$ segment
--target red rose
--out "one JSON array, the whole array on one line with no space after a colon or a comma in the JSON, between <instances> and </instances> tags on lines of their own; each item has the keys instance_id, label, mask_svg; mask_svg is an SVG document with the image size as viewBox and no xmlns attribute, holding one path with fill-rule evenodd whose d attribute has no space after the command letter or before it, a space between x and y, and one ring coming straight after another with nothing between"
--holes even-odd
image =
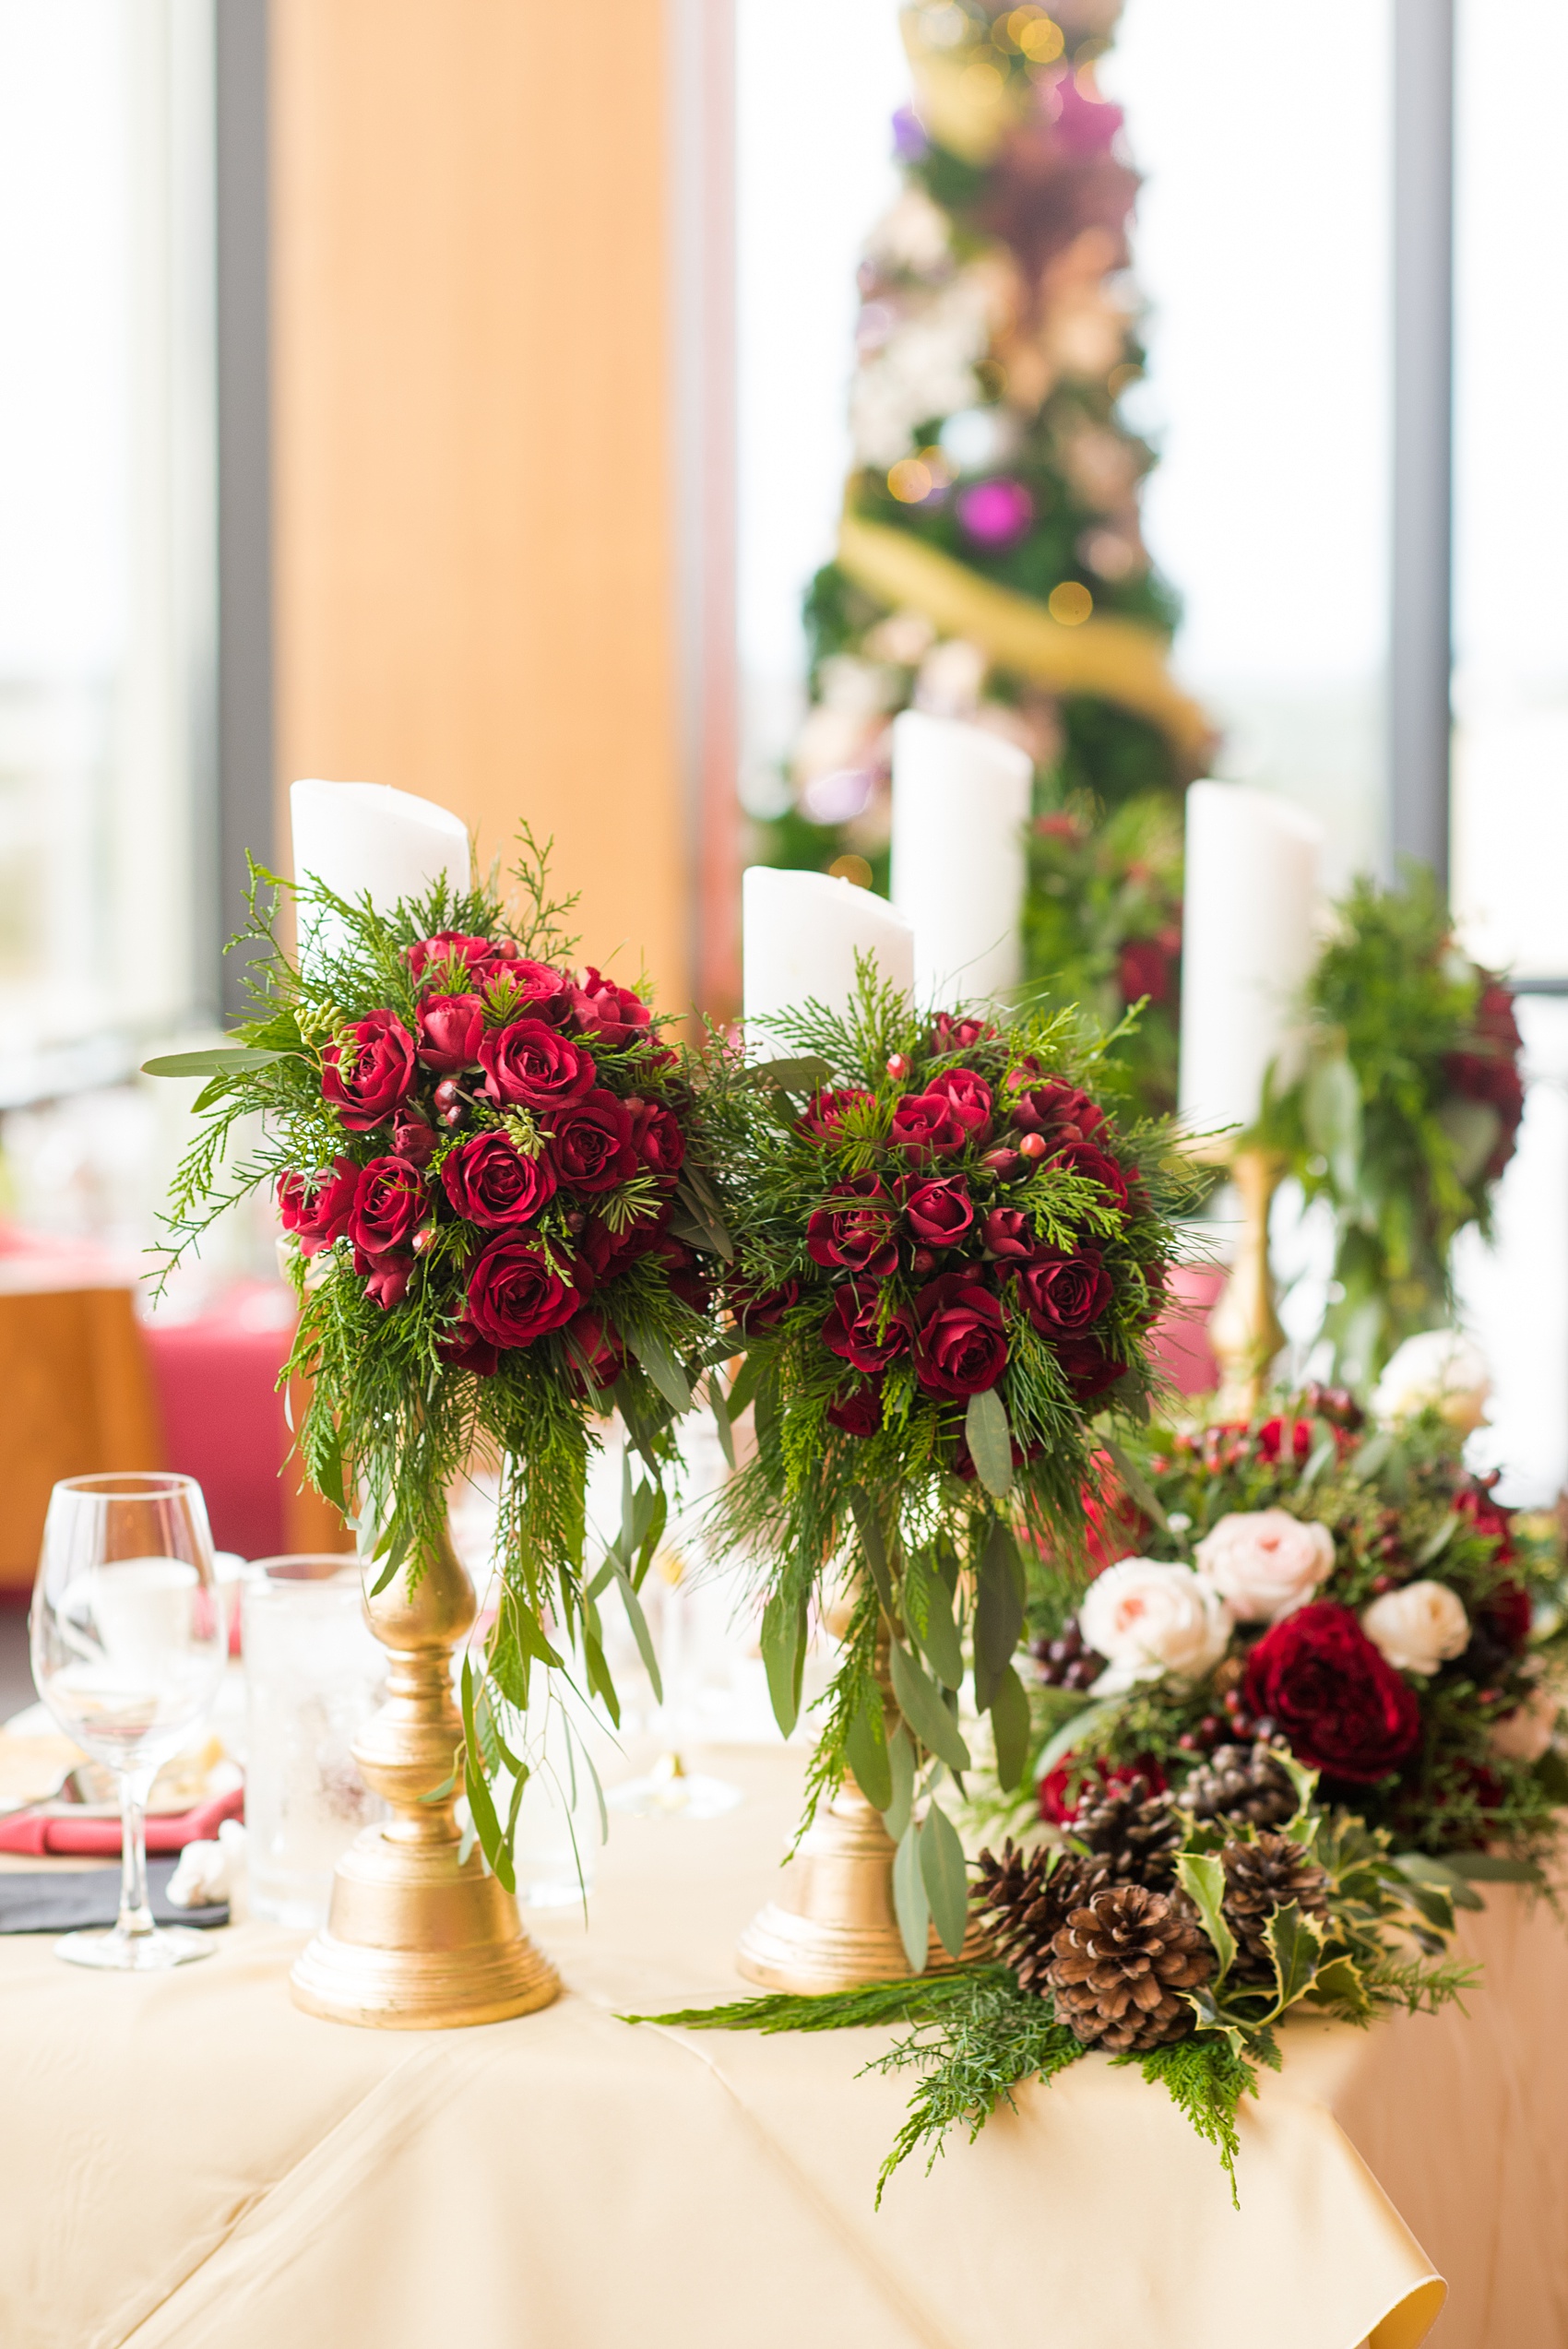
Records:
<instances>
[{"instance_id":1,"label":"red rose","mask_svg":"<svg viewBox=\"0 0 1568 2349\"><path fill-rule=\"evenodd\" d=\"M1007 1346L1000 1306L995 1297L969 1273L956 1271L939 1276L921 1291L915 1301L914 1362L917 1380L929 1391L964 1397L994 1386L1007 1365Z\"/></svg>"},{"instance_id":2,"label":"red rose","mask_svg":"<svg viewBox=\"0 0 1568 2349\"><path fill-rule=\"evenodd\" d=\"M1118 1163L1090 1143L1074 1140L1054 1152L1051 1163L1073 1175L1097 1182L1110 1196L1117 1208L1124 1210L1128 1206L1129 1194L1127 1180Z\"/></svg>"},{"instance_id":3,"label":"red rose","mask_svg":"<svg viewBox=\"0 0 1568 2349\"><path fill-rule=\"evenodd\" d=\"M505 1239L493 1242L478 1260L469 1276L467 1316L479 1335L505 1349L523 1347L568 1322L577 1310L580 1291L576 1278L563 1278L552 1266L540 1244L531 1239Z\"/></svg>"},{"instance_id":4,"label":"red rose","mask_svg":"<svg viewBox=\"0 0 1568 2349\"><path fill-rule=\"evenodd\" d=\"M1038 1244L1034 1231L1027 1217L1018 1210L997 1206L988 1212L982 1228L982 1240L987 1252L996 1258L1010 1262L1026 1261L1032 1256Z\"/></svg>"},{"instance_id":5,"label":"red rose","mask_svg":"<svg viewBox=\"0 0 1568 2349\"><path fill-rule=\"evenodd\" d=\"M863 1088L851 1088L818 1090L811 1096L805 1111L799 1122L802 1131L820 1142L835 1141L839 1137L846 1113L858 1105L873 1101L874 1097Z\"/></svg>"},{"instance_id":6,"label":"red rose","mask_svg":"<svg viewBox=\"0 0 1568 2349\"><path fill-rule=\"evenodd\" d=\"M571 991L572 1014L578 1031L588 1036L608 1050L624 1045L651 1027L650 1010L634 991L604 979L595 967L588 967Z\"/></svg>"},{"instance_id":7,"label":"red rose","mask_svg":"<svg viewBox=\"0 0 1568 2349\"><path fill-rule=\"evenodd\" d=\"M557 1188L554 1174L545 1157L528 1157L520 1154L504 1133L492 1129L460 1144L444 1161L440 1175L447 1197L458 1216L487 1229L501 1229L532 1221Z\"/></svg>"},{"instance_id":8,"label":"red rose","mask_svg":"<svg viewBox=\"0 0 1568 2349\"><path fill-rule=\"evenodd\" d=\"M302 1253L308 1256L321 1252L348 1231L360 1180L360 1169L348 1156L338 1156L329 1169L309 1177L290 1173L280 1178L278 1186L279 1211L283 1228L296 1236Z\"/></svg>"},{"instance_id":9,"label":"red rose","mask_svg":"<svg viewBox=\"0 0 1568 2349\"><path fill-rule=\"evenodd\" d=\"M1034 1327L1048 1336L1075 1335L1088 1328L1103 1313L1112 1296L1112 1283L1097 1251L1089 1247L1071 1254L1041 1245L1028 1263L1018 1269L1017 1283L1021 1299Z\"/></svg>"},{"instance_id":10,"label":"red rose","mask_svg":"<svg viewBox=\"0 0 1568 2349\"><path fill-rule=\"evenodd\" d=\"M414 1041L401 1023L390 1010L379 1010L343 1029L341 1039L328 1045L323 1054L322 1096L350 1132L367 1133L386 1123L412 1089L416 1071Z\"/></svg>"},{"instance_id":11,"label":"red rose","mask_svg":"<svg viewBox=\"0 0 1568 2349\"><path fill-rule=\"evenodd\" d=\"M481 1378L493 1375L498 1366L498 1350L493 1343L478 1333L466 1318L455 1323L447 1335L437 1341L437 1353L449 1367L472 1372Z\"/></svg>"},{"instance_id":12,"label":"red rose","mask_svg":"<svg viewBox=\"0 0 1568 2349\"><path fill-rule=\"evenodd\" d=\"M633 1121L626 1106L605 1088L595 1088L584 1099L557 1112L549 1122L548 1140L550 1157L559 1181L583 1194L595 1194L613 1189L636 1171L637 1158L633 1138Z\"/></svg>"},{"instance_id":13,"label":"red rose","mask_svg":"<svg viewBox=\"0 0 1568 2349\"><path fill-rule=\"evenodd\" d=\"M422 979L428 970L434 974L445 969L481 975L489 966L517 955L517 950L512 941L496 941L469 933L443 931L418 942L405 951L410 973L418 979Z\"/></svg>"},{"instance_id":14,"label":"red rose","mask_svg":"<svg viewBox=\"0 0 1568 2349\"><path fill-rule=\"evenodd\" d=\"M851 1388L839 1389L828 1405L826 1415L829 1424L850 1435L862 1439L875 1433L882 1426L883 1411L881 1396L877 1387L869 1383L861 1383Z\"/></svg>"},{"instance_id":15,"label":"red rose","mask_svg":"<svg viewBox=\"0 0 1568 2349\"><path fill-rule=\"evenodd\" d=\"M386 1256L402 1247L417 1227L426 1208L428 1195L421 1171L403 1157L386 1157L373 1161L362 1169L349 1232L355 1248L368 1256Z\"/></svg>"},{"instance_id":16,"label":"red rose","mask_svg":"<svg viewBox=\"0 0 1568 2349\"><path fill-rule=\"evenodd\" d=\"M664 1263L668 1285L672 1294L697 1314L707 1314L711 1301L711 1288L695 1251L668 1234L657 1241L653 1252Z\"/></svg>"},{"instance_id":17,"label":"red rose","mask_svg":"<svg viewBox=\"0 0 1568 2349\"><path fill-rule=\"evenodd\" d=\"M934 1093L903 1095L895 1109L891 1133L892 1146L902 1149L917 1164L963 1150L968 1141L968 1131L947 1097Z\"/></svg>"},{"instance_id":18,"label":"red rose","mask_svg":"<svg viewBox=\"0 0 1568 2349\"><path fill-rule=\"evenodd\" d=\"M668 1197L655 1209L639 1216L618 1233L600 1217L588 1220L578 1240L579 1250L596 1282L608 1281L625 1265L647 1255L659 1246L660 1236L673 1214L673 1200Z\"/></svg>"},{"instance_id":19,"label":"red rose","mask_svg":"<svg viewBox=\"0 0 1568 2349\"><path fill-rule=\"evenodd\" d=\"M832 1187L826 1204L811 1213L807 1225L807 1252L814 1263L832 1269L848 1269L859 1276L875 1280L886 1278L897 1269L897 1254L893 1234L895 1209L891 1197L874 1174L867 1172Z\"/></svg>"},{"instance_id":20,"label":"red rose","mask_svg":"<svg viewBox=\"0 0 1568 2349\"><path fill-rule=\"evenodd\" d=\"M485 1092L496 1105L520 1104L535 1110L558 1109L582 1100L594 1086L597 1072L591 1055L540 1020L527 1017L485 1035L479 1048L479 1059L486 1073Z\"/></svg>"},{"instance_id":21,"label":"red rose","mask_svg":"<svg viewBox=\"0 0 1568 2349\"><path fill-rule=\"evenodd\" d=\"M1071 1825L1087 1796L1096 1791L1091 1774L1097 1774L1101 1787L1130 1786L1142 1780L1146 1796L1166 1792L1168 1781L1154 1758L1145 1757L1135 1765L1111 1766L1099 1759L1089 1767L1071 1757L1041 1779L1039 1789L1039 1816L1055 1825Z\"/></svg>"},{"instance_id":22,"label":"red rose","mask_svg":"<svg viewBox=\"0 0 1568 2349\"><path fill-rule=\"evenodd\" d=\"M1170 999L1174 991L1174 955L1160 939L1129 941L1121 951L1118 966L1118 984L1125 1002L1132 1002L1145 997L1158 1007Z\"/></svg>"},{"instance_id":23,"label":"red rose","mask_svg":"<svg viewBox=\"0 0 1568 2349\"><path fill-rule=\"evenodd\" d=\"M961 1240L974 1227L974 1206L963 1178L951 1177L922 1180L906 1179L900 1186L905 1216L911 1231L923 1245L932 1248L950 1247Z\"/></svg>"},{"instance_id":24,"label":"red rose","mask_svg":"<svg viewBox=\"0 0 1568 2349\"><path fill-rule=\"evenodd\" d=\"M758 1293L754 1291L742 1281L732 1282L729 1290L730 1309L739 1330L747 1336L767 1335L778 1328L784 1315L800 1298L799 1281L790 1279L778 1288Z\"/></svg>"},{"instance_id":25,"label":"red rose","mask_svg":"<svg viewBox=\"0 0 1568 2349\"><path fill-rule=\"evenodd\" d=\"M392 1125L392 1154L419 1168L425 1168L434 1155L438 1137L425 1118L408 1104L395 1114Z\"/></svg>"},{"instance_id":26,"label":"red rose","mask_svg":"<svg viewBox=\"0 0 1568 2349\"><path fill-rule=\"evenodd\" d=\"M1050 1079L1019 1091L1009 1104L1007 1114L1013 1125L1023 1131L1040 1133L1056 1141L1087 1141L1105 1124L1104 1113L1087 1092L1060 1079Z\"/></svg>"},{"instance_id":27,"label":"red rose","mask_svg":"<svg viewBox=\"0 0 1568 2349\"><path fill-rule=\"evenodd\" d=\"M980 1140L992 1119L992 1100L991 1087L976 1072L961 1066L932 1077L925 1088L926 1095L946 1101L968 1135Z\"/></svg>"},{"instance_id":28,"label":"red rose","mask_svg":"<svg viewBox=\"0 0 1568 2349\"><path fill-rule=\"evenodd\" d=\"M374 1254L356 1250L354 1260L355 1271L365 1277L367 1293L384 1311L388 1311L401 1300L408 1287L414 1264L413 1256L404 1253Z\"/></svg>"},{"instance_id":29,"label":"red rose","mask_svg":"<svg viewBox=\"0 0 1568 2349\"><path fill-rule=\"evenodd\" d=\"M558 1026L567 1020L572 1007L572 982L570 974L555 967L520 956L488 970L484 976L493 1002L506 1017L519 1013Z\"/></svg>"},{"instance_id":30,"label":"red rose","mask_svg":"<svg viewBox=\"0 0 1568 2349\"><path fill-rule=\"evenodd\" d=\"M1413 1691L1365 1635L1352 1609L1320 1600L1299 1608L1273 1625L1253 1648L1244 1682L1244 1701L1251 1715L1275 1721L1299 1760L1334 1780L1370 1785L1397 1768L1414 1750L1420 1733L1420 1707Z\"/></svg>"},{"instance_id":31,"label":"red rose","mask_svg":"<svg viewBox=\"0 0 1568 2349\"><path fill-rule=\"evenodd\" d=\"M944 1012L935 1014L930 1041L933 1055L944 1056L956 1051L971 1050L975 1045L994 1039L999 1032L992 1025L979 1017Z\"/></svg>"},{"instance_id":32,"label":"red rose","mask_svg":"<svg viewBox=\"0 0 1568 2349\"><path fill-rule=\"evenodd\" d=\"M822 1326L821 1336L827 1348L862 1372L878 1373L909 1347L909 1329L903 1314L895 1311L883 1326L877 1291L858 1292L851 1283L836 1291L830 1311Z\"/></svg>"},{"instance_id":33,"label":"red rose","mask_svg":"<svg viewBox=\"0 0 1568 2349\"><path fill-rule=\"evenodd\" d=\"M1057 1341L1053 1349L1076 1402L1082 1406L1098 1398L1124 1376L1129 1365L1108 1351L1095 1336L1067 1336Z\"/></svg>"},{"instance_id":34,"label":"red rose","mask_svg":"<svg viewBox=\"0 0 1568 2349\"><path fill-rule=\"evenodd\" d=\"M675 1113L660 1104L640 1100L628 1100L626 1106L633 1119L633 1143L643 1164L658 1174L674 1176L683 1164L686 1144Z\"/></svg>"},{"instance_id":35,"label":"red rose","mask_svg":"<svg viewBox=\"0 0 1568 2349\"><path fill-rule=\"evenodd\" d=\"M424 1066L439 1075L455 1076L477 1064L484 1028L484 1008L479 995L469 993L431 996L421 1005L418 1016L418 1058Z\"/></svg>"},{"instance_id":36,"label":"red rose","mask_svg":"<svg viewBox=\"0 0 1568 2349\"><path fill-rule=\"evenodd\" d=\"M581 1309L563 1327L562 1335L569 1356L580 1376L586 1373L586 1383L595 1391L613 1385L624 1366L625 1357L621 1340L597 1312Z\"/></svg>"},{"instance_id":37,"label":"red rose","mask_svg":"<svg viewBox=\"0 0 1568 2349\"><path fill-rule=\"evenodd\" d=\"M1278 1462L1287 1444L1286 1423L1282 1418L1276 1417L1261 1424L1257 1431L1255 1441L1260 1457L1270 1463ZM1312 1427L1309 1420L1297 1419L1292 1422L1289 1441L1292 1458L1301 1462L1308 1456L1312 1443Z\"/></svg>"}]
</instances>

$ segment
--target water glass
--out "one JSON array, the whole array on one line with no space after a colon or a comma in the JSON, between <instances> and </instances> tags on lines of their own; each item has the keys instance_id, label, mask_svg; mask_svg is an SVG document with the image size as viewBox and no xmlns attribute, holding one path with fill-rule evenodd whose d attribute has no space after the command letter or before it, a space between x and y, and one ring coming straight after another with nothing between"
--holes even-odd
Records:
<instances>
[{"instance_id":1,"label":"water glass","mask_svg":"<svg viewBox=\"0 0 1568 2349\"><path fill-rule=\"evenodd\" d=\"M247 1705L246 1814L252 1912L298 1929L314 1929L326 1920L335 1863L363 1827L386 1816L386 1805L366 1788L351 1755L353 1742L384 1697L387 1658L363 1617L362 1570L357 1560L341 1554L286 1556L256 1561L247 1571L242 1597Z\"/></svg>"},{"instance_id":2,"label":"water glass","mask_svg":"<svg viewBox=\"0 0 1568 2349\"><path fill-rule=\"evenodd\" d=\"M211 1938L187 1928L155 1928L148 1903L144 1809L156 1773L185 1742L211 1709L224 1669L228 1642L204 1497L195 1479L178 1475L125 1473L81 1477L55 1484L49 1505L30 1620L32 1670L40 1696L61 1730L118 1779L122 1815L122 1883L119 1914L113 1928L74 1933L55 1944L58 1954L73 1963L122 1970L156 1971L207 1956Z\"/></svg>"}]
</instances>

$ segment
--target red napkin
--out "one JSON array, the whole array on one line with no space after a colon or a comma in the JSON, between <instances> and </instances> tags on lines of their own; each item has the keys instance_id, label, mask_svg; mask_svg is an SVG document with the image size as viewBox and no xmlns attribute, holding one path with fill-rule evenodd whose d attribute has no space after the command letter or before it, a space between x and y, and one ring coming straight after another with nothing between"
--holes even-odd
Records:
<instances>
[{"instance_id":1,"label":"red napkin","mask_svg":"<svg viewBox=\"0 0 1568 2349\"><path fill-rule=\"evenodd\" d=\"M22 1810L0 1820L0 1851L35 1856L118 1857L122 1850L121 1824L117 1817L91 1816L71 1817L68 1809ZM222 1820L244 1817L244 1785L232 1788L184 1813L148 1817L146 1829L147 1850L153 1855L178 1852L193 1841L213 1839Z\"/></svg>"}]
</instances>

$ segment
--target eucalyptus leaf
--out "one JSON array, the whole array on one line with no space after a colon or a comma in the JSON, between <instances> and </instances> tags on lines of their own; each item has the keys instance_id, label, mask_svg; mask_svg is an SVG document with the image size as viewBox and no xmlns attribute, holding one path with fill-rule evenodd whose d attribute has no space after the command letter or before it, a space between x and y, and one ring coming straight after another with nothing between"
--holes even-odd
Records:
<instances>
[{"instance_id":1,"label":"eucalyptus leaf","mask_svg":"<svg viewBox=\"0 0 1568 2349\"><path fill-rule=\"evenodd\" d=\"M911 1974L924 1973L929 1960L929 1903L921 1865L918 1825L911 1820L899 1842L894 1857L893 1882L895 1914Z\"/></svg>"},{"instance_id":2,"label":"eucalyptus leaf","mask_svg":"<svg viewBox=\"0 0 1568 2349\"><path fill-rule=\"evenodd\" d=\"M997 1779L1005 1794L1022 1786L1028 1759L1030 1715L1027 1692L1011 1663L1004 1667L992 1691L990 1713L992 1727Z\"/></svg>"},{"instance_id":3,"label":"eucalyptus leaf","mask_svg":"<svg viewBox=\"0 0 1568 2349\"><path fill-rule=\"evenodd\" d=\"M679 1366L661 1335L651 1330L637 1331L627 1328L622 1334L655 1385L678 1415L691 1410L693 1399L690 1389Z\"/></svg>"},{"instance_id":4,"label":"eucalyptus leaf","mask_svg":"<svg viewBox=\"0 0 1568 2349\"><path fill-rule=\"evenodd\" d=\"M968 1922L968 1891L966 1860L956 1831L938 1803L931 1802L921 1828L919 1841L921 1869L932 1916L943 1945L950 1957L957 1958L962 1949Z\"/></svg>"},{"instance_id":5,"label":"eucalyptus leaf","mask_svg":"<svg viewBox=\"0 0 1568 2349\"><path fill-rule=\"evenodd\" d=\"M727 1465L732 1471L737 1465L732 1429L725 1395L718 1370L709 1370L706 1384L710 1406L720 1445Z\"/></svg>"},{"instance_id":6,"label":"eucalyptus leaf","mask_svg":"<svg viewBox=\"0 0 1568 2349\"><path fill-rule=\"evenodd\" d=\"M896 1845L901 1840L910 1818L915 1781L915 1757L908 1731L901 1721L895 1724L887 1738L886 1748L892 1788L891 1799L883 1811L884 1824L890 1840Z\"/></svg>"},{"instance_id":7,"label":"eucalyptus leaf","mask_svg":"<svg viewBox=\"0 0 1568 2349\"><path fill-rule=\"evenodd\" d=\"M1002 1520L993 1520L978 1565L974 1641L975 1698L978 1710L988 1711L997 1684L1016 1651L1025 1623L1025 1597L1019 1587L1018 1555L1011 1531Z\"/></svg>"},{"instance_id":8,"label":"eucalyptus leaf","mask_svg":"<svg viewBox=\"0 0 1568 2349\"><path fill-rule=\"evenodd\" d=\"M912 1654L897 1638L890 1643L889 1658L893 1692L902 1714L919 1742L956 1772L971 1768L969 1752L934 1683L927 1676Z\"/></svg>"},{"instance_id":9,"label":"eucalyptus leaf","mask_svg":"<svg viewBox=\"0 0 1568 2349\"><path fill-rule=\"evenodd\" d=\"M963 1653L958 1629L953 1611L953 1599L931 1550L913 1553L907 1562L905 1575L905 1619L938 1679L949 1690L958 1690L963 1677Z\"/></svg>"},{"instance_id":10,"label":"eucalyptus leaf","mask_svg":"<svg viewBox=\"0 0 1568 2349\"><path fill-rule=\"evenodd\" d=\"M765 1606L760 1632L760 1643L773 1712L781 1732L786 1738L791 1734L799 1715L802 1681L806 1632L806 1608L803 1602L777 1590Z\"/></svg>"},{"instance_id":11,"label":"eucalyptus leaf","mask_svg":"<svg viewBox=\"0 0 1568 2349\"><path fill-rule=\"evenodd\" d=\"M969 1395L966 1415L966 1439L980 1484L995 1500L1004 1500L1011 1489L1013 1480L1012 1441L1006 1409L1000 1394L994 1387Z\"/></svg>"},{"instance_id":12,"label":"eucalyptus leaf","mask_svg":"<svg viewBox=\"0 0 1568 2349\"><path fill-rule=\"evenodd\" d=\"M1178 1860L1178 1879L1182 1888L1199 1910L1204 1929L1215 1949L1218 1963L1214 1987L1221 1985L1234 1962L1236 1952L1235 1940L1223 1914L1225 1881L1223 1864L1218 1855L1199 1855L1185 1851Z\"/></svg>"},{"instance_id":13,"label":"eucalyptus leaf","mask_svg":"<svg viewBox=\"0 0 1568 2349\"><path fill-rule=\"evenodd\" d=\"M656 1702L663 1703L663 1691L657 1654L639 1596L630 1577L618 1560L613 1560L613 1570L627 1616L643 1662L648 1675Z\"/></svg>"},{"instance_id":14,"label":"eucalyptus leaf","mask_svg":"<svg viewBox=\"0 0 1568 2349\"><path fill-rule=\"evenodd\" d=\"M158 1056L142 1064L142 1074L171 1078L227 1076L250 1073L287 1057L280 1051L242 1046L229 1046L171 1055Z\"/></svg>"},{"instance_id":15,"label":"eucalyptus leaf","mask_svg":"<svg viewBox=\"0 0 1568 2349\"><path fill-rule=\"evenodd\" d=\"M1450 1512L1418 1551L1418 1562L1422 1565L1431 1564L1447 1547L1460 1528L1462 1521L1457 1514Z\"/></svg>"},{"instance_id":16,"label":"eucalyptus leaf","mask_svg":"<svg viewBox=\"0 0 1568 2349\"><path fill-rule=\"evenodd\" d=\"M891 1623L898 1619L882 1526L873 1498L862 1487L851 1487L849 1497L860 1536L861 1548L884 1612Z\"/></svg>"},{"instance_id":17,"label":"eucalyptus leaf","mask_svg":"<svg viewBox=\"0 0 1568 2349\"><path fill-rule=\"evenodd\" d=\"M849 1722L844 1741L845 1757L862 1794L873 1809L883 1812L891 1807L894 1797L894 1785L887 1741L885 1708L879 1685L870 1680L863 1691L861 1702Z\"/></svg>"}]
</instances>

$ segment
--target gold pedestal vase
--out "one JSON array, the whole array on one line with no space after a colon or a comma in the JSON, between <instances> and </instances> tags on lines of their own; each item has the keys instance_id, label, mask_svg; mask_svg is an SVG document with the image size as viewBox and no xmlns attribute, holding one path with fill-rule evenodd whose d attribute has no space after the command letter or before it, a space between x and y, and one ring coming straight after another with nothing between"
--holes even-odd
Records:
<instances>
[{"instance_id":1,"label":"gold pedestal vase","mask_svg":"<svg viewBox=\"0 0 1568 2349\"><path fill-rule=\"evenodd\" d=\"M431 1800L450 1779L463 1728L452 1691L452 1655L476 1619L476 1598L468 1575L445 1535L410 1591L407 1569L364 1606L373 1632L391 1653L387 1698L352 1749L366 1785L388 1803L392 1817L363 1831L337 1865L327 1925L305 1949L290 1976L294 2002L317 2017L371 2027L399 2029L449 2028L498 2021L545 2006L559 1994L559 1976L523 1932L515 1898L485 1869L477 1845L463 1857L455 1809L457 1788Z\"/></svg>"},{"instance_id":2,"label":"gold pedestal vase","mask_svg":"<svg viewBox=\"0 0 1568 2349\"><path fill-rule=\"evenodd\" d=\"M1269 1254L1269 1221L1272 1200L1287 1167L1283 1155L1257 1147L1236 1150L1229 1168L1241 1202L1243 1220L1229 1280L1208 1318L1207 1330L1222 1374L1214 1414L1219 1421L1245 1421L1254 1418L1267 1390L1270 1370L1287 1340L1277 1318Z\"/></svg>"},{"instance_id":3,"label":"gold pedestal vase","mask_svg":"<svg viewBox=\"0 0 1568 2349\"><path fill-rule=\"evenodd\" d=\"M819 1813L784 1869L779 1897L765 1905L741 1938L736 1963L742 1976L767 1988L809 1996L846 1990L870 1983L904 1978L910 1969L893 1904L894 1845L880 1817L848 1774L830 1802ZM932 1935L932 1958L943 1954Z\"/></svg>"}]
</instances>

